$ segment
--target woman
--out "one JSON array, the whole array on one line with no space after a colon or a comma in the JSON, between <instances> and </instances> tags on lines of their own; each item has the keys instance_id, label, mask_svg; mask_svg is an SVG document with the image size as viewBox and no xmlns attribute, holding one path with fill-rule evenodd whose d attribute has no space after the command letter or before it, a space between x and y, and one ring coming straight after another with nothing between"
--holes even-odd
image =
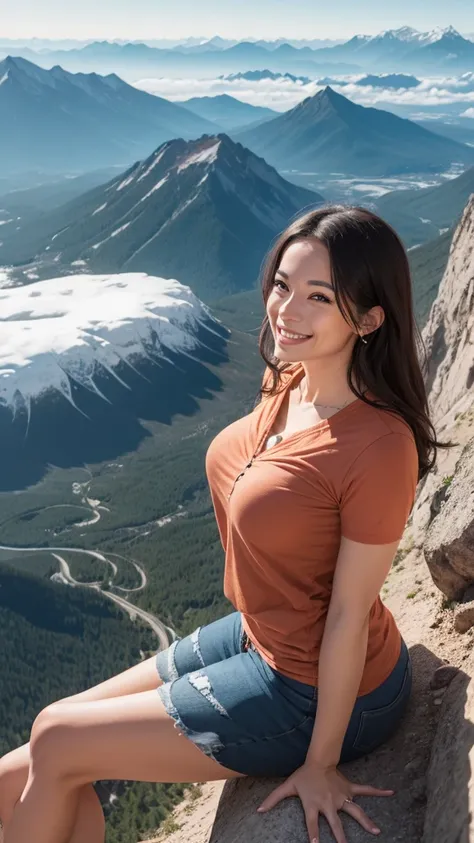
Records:
<instances>
[{"instance_id":1,"label":"woman","mask_svg":"<svg viewBox=\"0 0 474 843\"><path fill-rule=\"evenodd\" d=\"M218 525L226 556L224 591L237 611L196 631L153 658L88 691L49 706L34 720L30 743L0 761L0 814L5 826L5 843L103 843L104 818L91 783L103 779L185 782L233 778L248 775L286 777L285 782L266 799L260 810L268 810L286 796L299 795L304 808L310 840L318 840L318 815L326 815L337 843L345 842L339 811L352 815L368 832L379 832L353 797L392 793L350 783L337 769L339 762L357 758L383 743L395 730L405 710L411 689L410 657L393 618L379 597L413 503L418 480L433 466L437 443L428 415L425 390L417 356L418 335L413 316L409 268L405 251L393 230L378 217L359 207L334 206L313 211L294 221L273 246L262 275L266 314L260 337L260 353L267 364L261 400L254 410L222 431L209 446L206 466Z\"/></svg>"}]
</instances>

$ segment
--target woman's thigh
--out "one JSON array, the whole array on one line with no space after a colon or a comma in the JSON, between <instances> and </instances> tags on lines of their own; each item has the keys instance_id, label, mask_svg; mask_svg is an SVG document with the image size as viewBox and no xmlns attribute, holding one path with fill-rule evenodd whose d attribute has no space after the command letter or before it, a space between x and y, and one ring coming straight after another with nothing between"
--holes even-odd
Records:
<instances>
[{"instance_id":1,"label":"woman's thigh","mask_svg":"<svg viewBox=\"0 0 474 843\"><path fill-rule=\"evenodd\" d=\"M174 720L169 717L155 691L146 692L85 703L69 702L59 706L53 705L43 710L35 721L31 735L31 757L38 777L82 786L100 780L128 780L152 782L200 782L239 777L234 771L228 770L205 755L177 728Z\"/></svg>"}]
</instances>

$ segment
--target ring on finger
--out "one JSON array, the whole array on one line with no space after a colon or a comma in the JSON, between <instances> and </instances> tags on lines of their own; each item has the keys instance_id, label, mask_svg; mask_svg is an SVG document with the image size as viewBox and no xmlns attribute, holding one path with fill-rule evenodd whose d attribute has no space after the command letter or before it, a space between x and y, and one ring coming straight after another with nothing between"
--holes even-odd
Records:
<instances>
[{"instance_id":1,"label":"ring on finger","mask_svg":"<svg viewBox=\"0 0 474 843\"><path fill-rule=\"evenodd\" d=\"M354 800L349 798L345 798L343 804L347 803L354 804Z\"/></svg>"}]
</instances>

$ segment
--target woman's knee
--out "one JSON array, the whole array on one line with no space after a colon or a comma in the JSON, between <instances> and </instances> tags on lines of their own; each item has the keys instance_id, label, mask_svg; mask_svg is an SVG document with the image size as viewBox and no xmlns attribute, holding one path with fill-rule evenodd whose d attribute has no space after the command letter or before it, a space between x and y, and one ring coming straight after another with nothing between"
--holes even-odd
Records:
<instances>
[{"instance_id":1,"label":"woman's knee","mask_svg":"<svg viewBox=\"0 0 474 843\"><path fill-rule=\"evenodd\" d=\"M40 712L33 723L30 739L30 757L32 773L40 768L43 774L48 773L55 775L62 775L68 772L64 768L67 757L67 747L68 739L71 733L71 725L65 715L66 707L58 703L53 703Z\"/></svg>"},{"instance_id":2,"label":"woman's knee","mask_svg":"<svg viewBox=\"0 0 474 843\"><path fill-rule=\"evenodd\" d=\"M26 744L0 758L0 819L5 823L10 817L13 810L14 806L20 797L26 784L29 770L29 744Z\"/></svg>"}]
</instances>

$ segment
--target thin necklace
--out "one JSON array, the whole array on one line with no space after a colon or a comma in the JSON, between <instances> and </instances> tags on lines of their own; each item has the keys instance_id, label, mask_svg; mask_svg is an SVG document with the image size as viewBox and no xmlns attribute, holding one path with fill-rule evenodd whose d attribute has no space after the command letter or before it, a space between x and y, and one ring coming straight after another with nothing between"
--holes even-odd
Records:
<instances>
[{"instance_id":1,"label":"thin necklace","mask_svg":"<svg viewBox=\"0 0 474 843\"><path fill-rule=\"evenodd\" d=\"M351 399L349 399L342 405L330 405L322 404L313 401L304 403L309 403L316 407L316 406L321 407L334 409L338 409L338 410L342 409L348 405ZM302 405L303 401L302 379L298 384L298 388L300 396L300 402Z\"/></svg>"}]
</instances>

